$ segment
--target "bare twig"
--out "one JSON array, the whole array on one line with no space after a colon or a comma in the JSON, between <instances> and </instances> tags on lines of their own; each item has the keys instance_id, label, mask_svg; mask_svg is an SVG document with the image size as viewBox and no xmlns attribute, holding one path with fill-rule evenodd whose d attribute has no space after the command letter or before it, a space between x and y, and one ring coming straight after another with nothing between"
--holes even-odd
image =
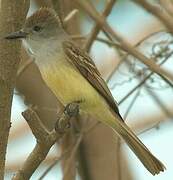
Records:
<instances>
[{"instance_id":1,"label":"bare twig","mask_svg":"<svg viewBox=\"0 0 173 180\"><path fill-rule=\"evenodd\" d=\"M8 33L20 29L25 19L29 6L29 0L24 1L20 0L17 3L16 1L12 3L11 0L1 0L0 24L0 32L1 36L0 49L0 141L1 139L0 148L0 179L2 180L4 179L4 175L5 157L8 138L10 126L10 118L11 106L13 91L15 84L16 75L20 59L20 51L21 45L20 41L10 42L2 38ZM18 12L17 9L21 9Z\"/></svg>"},{"instance_id":2,"label":"bare twig","mask_svg":"<svg viewBox=\"0 0 173 180\"><path fill-rule=\"evenodd\" d=\"M45 171L40 177L38 180L42 180L50 171L55 165L63 159L66 155L70 154L72 155L70 155L71 157L71 158L68 159L72 159L72 156L74 156L74 155L76 152L82 139L82 135L83 136L81 133L74 145L71 146L57 158L53 161L53 162ZM70 168L66 168L66 173L68 173L68 169ZM70 162L68 165L70 166ZM65 177L65 172L64 175Z\"/></svg>"},{"instance_id":3,"label":"bare twig","mask_svg":"<svg viewBox=\"0 0 173 180\"><path fill-rule=\"evenodd\" d=\"M150 3L149 1L143 0L132 0L141 6L145 9L150 13L151 13L159 19L167 28L172 34L173 32L173 24L172 17L163 9L159 6L155 4Z\"/></svg>"},{"instance_id":4,"label":"bare twig","mask_svg":"<svg viewBox=\"0 0 173 180\"><path fill-rule=\"evenodd\" d=\"M61 2L63 0L51 0L51 1L53 5L53 7L59 16L62 21L64 18L63 6Z\"/></svg>"},{"instance_id":5,"label":"bare twig","mask_svg":"<svg viewBox=\"0 0 173 180\"><path fill-rule=\"evenodd\" d=\"M133 93L145 83L154 73L155 72L153 72L149 73L145 78L144 76L143 80L132 89L120 100L118 104L120 105L121 104L129 97L131 97L129 96ZM173 52L172 52L165 57L165 59L159 64L164 64L173 54Z\"/></svg>"},{"instance_id":6,"label":"bare twig","mask_svg":"<svg viewBox=\"0 0 173 180\"><path fill-rule=\"evenodd\" d=\"M171 0L161 0L159 1L162 7L164 7L167 12L172 16L173 16L173 1Z\"/></svg>"},{"instance_id":7,"label":"bare twig","mask_svg":"<svg viewBox=\"0 0 173 180\"><path fill-rule=\"evenodd\" d=\"M20 66L17 72L17 77L21 76L24 71L35 61L33 60L28 59L21 67Z\"/></svg>"},{"instance_id":8,"label":"bare twig","mask_svg":"<svg viewBox=\"0 0 173 180\"><path fill-rule=\"evenodd\" d=\"M78 12L78 11L79 10L75 9L73 10L68 14L67 15L64 19L63 22L63 24L67 24Z\"/></svg>"},{"instance_id":9,"label":"bare twig","mask_svg":"<svg viewBox=\"0 0 173 180\"><path fill-rule=\"evenodd\" d=\"M87 14L95 20L100 26L100 27L110 35L114 41L118 40L122 46L124 50L129 52L132 55L142 62L144 64L149 67L149 69L156 73L167 82L172 84L173 80L173 74L164 69L159 67L154 61L154 60L150 58L150 59L145 56L135 48L121 36L121 35L111 28L109 24L107 23L105 18L101 16L100 15L90 1L73 0L75 1L79 4L82 9L87 12Z\"/></svg>"},{"instance_id":10,"label":"bare twig","mask_svg":"<svg viewBox=\"0 0 173 180\"><path fill-rule=\"evenodd\" d=\"M118 180L122 180L122 173L121 168L122 170L121 161L121 139L119 138L117 138L117 174Z\"/></svg>"},{"instance_id":11,"label":"bare twig","mask_svg":"<svg viewBox=\"0 0 173 180\"><path fill-rule=\"evenodd\" d=\"M127 57L128 57L129 53L125 53L127 54L124 54L120 61L118 65L118 66L115 67L114 68L110 74L109 75L106 81L107 81L108 84L109 82L117 69L119 68L117 67L120 66L123 62ZM158 33L162 32L164 31L159 31L161 30L154 32L148 35L143 38L138 42L133 46L136 47L137 47L143 42L150 37ZM110 46L114 46L116 48L120 48L122 49L121 45L118 44L111 41L106 40L106 42L104 38L104 41L102 39L102 42L106 43L106 44Z\"/></svg>"},{"instance_id":12,"label":"bare twig","mask_svg":"<svg viewBox=\"0 0 173 180\"><path fill-rule=\"evenodd\" d=\"M134 104L139 96L140 94L140 90L142 89L138 89L137 93L135 95L129 105L124 115L123 119L126 120L127 117Z\"/></svg>"},{"instance_id":13,"label":"bare twig","mask_svg":"<svg viewBox=\"0 0 173 180\"><path fill-rule=\"evenodd\" d=\"M97 37L96 40L97 41L107 44L108 46L115 47L119 49L120 49L124 50L122 46L121 45L121 44L113 42L114 41L104 39L104 38Z\"/></svg>"},{"instance_id":14,"label":"bare twig","mask_svg":"<svg viewBox=\"0 0 173 180\"><path fill-rule=\"evenodd\" d=\"M161 111L163 111L168 118L172 118L173 117L173 113L167 109L165 105L159 97L154 91L152 91L148 85L146 85L144 86L148 94L149 94L156 104L157 105L160 107Z\"/></svg>"},{"instance_id":15,"label":"bare twig","mask_svg":"<svg viewBox=\"0 0 173 180\"><path fill-rule=\"evenodd\" d=\"M56 164L60 162L70 151L70 149L68 149L68 150L64 152L57 158L52 162L54 163L51 163L51 164L43 173L38 179L39 180L43 180L44 178Z\"/></svg>"},{"instance_id":16,"label":"bare twig","mask_svg":"<svg viewBox=\"0 0 173 180\"><path fill-rule=\"evenodd\" d=\"M144 133L154 128L158 128L159 125L165 122L168 122L169 119L165 118L165 114L164 116L163 113L159 111L159 112L151 114L151 115L145 117L145 115L142 120L143 121L139 121L139 119L137 119L131 123L129 123L129 125L134 131L135 129L136 134L139 135ZM171 108L171 105L170 106Z\"/></svg>"},{"instance_id":17,"label":"bare twig","mask_svg":"<svg viewBox=\"0 0 173 180\"><path fill-rule=\"evenodd\" d=\"M70 175L68 174L71 164L73 161L74 157L76 154L79 146L81 142L83 137L83 133L81 131L81 133L77 140L76 141L75 145L72 149L71 154L70 152L70 156L68 160L68 163L64 170L63 180L69 179L69 177L66 177Z\"/></svg>"},{"instance_id":18,"label":"bare twig","mask_svg":"<svg viewBox=\"0 0 173 180\"><path fill-rule=\"evenodd\" d=\"M16 161L9 161L6 165L5 169L6 173L16 172L21 166L25 161L25 159L19 159ZM51 154L50 153L42 163L42 165L47 167L52 165L57 159L58 161L59 155L58 157L55 155ZM65 150L64 154L66 152Z\"/></svg>"},{"instance_id":19,"label":"bare twig","mask_svg":"<svg viewBox=\"0 0 173 180\"><path fill-rule=\"evenodd\" d=\"M91 31L90 35L86 43L85 42L85 47L84 47L87 52L89 52L92 45L98 34L100 30L100 27L98 23L97 22ZM108 1L108 2L103 12L102 16L105 17L109 15L112 9L114 4L115 4L116 0L112 0Z\"/></svg>"},{"instance_id":20,"label":"bare twig","mask_svg":"<svg viewBox=\"0 0 173 180\"><path fill-rule=\"evenodd\" d=\"M67 106L64 111L60 118L57 122L57 124L54 130L50 132L44 127L36 113L31 109L29 109L22 113L22 114L26 120L32 131L34 135L37 140L37 143L34 149L29 156L22 167L13 178L13 180L27 180L29 179L40 164L46 157L50 149L55 142L62 137L62 136L67 130L67 126L71 117L76 116L78 112L77 110L79 106L73 103Z\"/></svg>"}]
</instances>

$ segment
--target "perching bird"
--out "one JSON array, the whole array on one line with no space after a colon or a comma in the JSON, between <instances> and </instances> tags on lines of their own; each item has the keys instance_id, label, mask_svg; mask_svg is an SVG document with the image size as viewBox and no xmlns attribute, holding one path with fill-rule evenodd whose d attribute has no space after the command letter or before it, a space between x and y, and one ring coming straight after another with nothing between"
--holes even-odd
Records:
<instances>
[{"instance_id":1,"label":"perching bird","mask_svg":"<svg viewBox=\"0 0 173 180\"><path fill-rule=\"evenodd\" d=\"M8 39L14 39L21 38L27 48L34 58L37 65L41 73L43 79L47 85L61 103L64 105L74 102L79 102L80 113L88 114L96 118L100 121L114 130L128 145L148 170L154 175L165 169L163 164L154 156L123 121L122 117L120 116L118 108L114 99L104 80L102 78L98 70L92 60L87 53L76 45L65 31L59 18L53 10L48 8L41 8L26 20L23 29L17 32L12 33L5 38Z\"/></svg>"}]
</instances>

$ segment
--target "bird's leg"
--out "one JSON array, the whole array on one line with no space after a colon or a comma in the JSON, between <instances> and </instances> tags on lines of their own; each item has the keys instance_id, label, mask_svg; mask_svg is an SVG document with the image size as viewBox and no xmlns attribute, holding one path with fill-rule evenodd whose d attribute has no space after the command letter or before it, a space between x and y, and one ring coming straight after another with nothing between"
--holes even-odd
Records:
<instances>
[{"instance_id":1,"label":"bird's leg","mask_svg":"<svg viewBox=\"0 0 173 180\"><path fill-rule=\"evenodd\" d=\"M70 119L77 116L79 113L79 103L81 102L74 101L76 102L72 102L66 105L63 112L61 116L57 121L55 127L55 129L56 131L64 133L64 131L69 128L70 128L71 124L70 123Z\"/></svg>"},{"instance_id":2,"label":"bird's leg","mask_svg":"<svg viewBox=\"0 0 173 180\"><path fill-rule=\"evenodd\" d=\"M79 105L80 101L77 101L67 104L64 110L64 113L70 117L70 118L75 117L79 114Z\"/></svg>"}]
</instances>

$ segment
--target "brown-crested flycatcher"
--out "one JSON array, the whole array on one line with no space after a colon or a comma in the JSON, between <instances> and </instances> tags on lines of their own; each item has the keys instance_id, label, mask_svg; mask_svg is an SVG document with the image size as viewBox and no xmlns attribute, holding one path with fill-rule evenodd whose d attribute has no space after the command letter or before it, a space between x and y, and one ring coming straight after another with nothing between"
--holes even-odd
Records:
<instances>
[{"instance_id":1,"label":"brown-crested flycatcher","mask_svg":"<svg viewBox=\"0 0 173 180\"><path fill-rule=\"evenodd\" d=\"M43 79L47 85L64 106L73 102L79 102L80 114L85 113L97 118L100 121L112 128L118 135L124 139L124 140L144 165L153 175L157 174L161 171L164 171L164 166L147 148L123 121L122 117L120 116L118 108L114 99L104 80L102 78L98 70L92 60L87 53L74 44L69 35L64 30L58 16L56 14L53 10L46 8L41 8L26 20L24 27L20 31L12 33L5 38L8 39L14 39L21 38L27 48L34 58L37 65L41 73Z\"/></svg>"}]
</instances>

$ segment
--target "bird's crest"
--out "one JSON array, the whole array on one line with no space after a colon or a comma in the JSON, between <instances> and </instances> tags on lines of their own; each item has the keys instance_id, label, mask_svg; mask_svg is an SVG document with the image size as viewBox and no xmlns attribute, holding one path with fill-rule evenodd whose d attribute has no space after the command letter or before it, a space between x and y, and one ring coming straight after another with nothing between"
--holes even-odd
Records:
<instances>
[{"instance_id":1,"label":"bird's crest","mask_svg":"<svg viewBox=\"0 0 173 180\"><path fill-rule=\"evenodd\" d=\"M31 15L26 21L25 26L30 27L31 27L36 24L41 23L47 22L51 23L58 22L60 25L61 23L60 19L54 10L50 8L44 7L43 7L41 8Z\"/></svg>"}]
</instances>

